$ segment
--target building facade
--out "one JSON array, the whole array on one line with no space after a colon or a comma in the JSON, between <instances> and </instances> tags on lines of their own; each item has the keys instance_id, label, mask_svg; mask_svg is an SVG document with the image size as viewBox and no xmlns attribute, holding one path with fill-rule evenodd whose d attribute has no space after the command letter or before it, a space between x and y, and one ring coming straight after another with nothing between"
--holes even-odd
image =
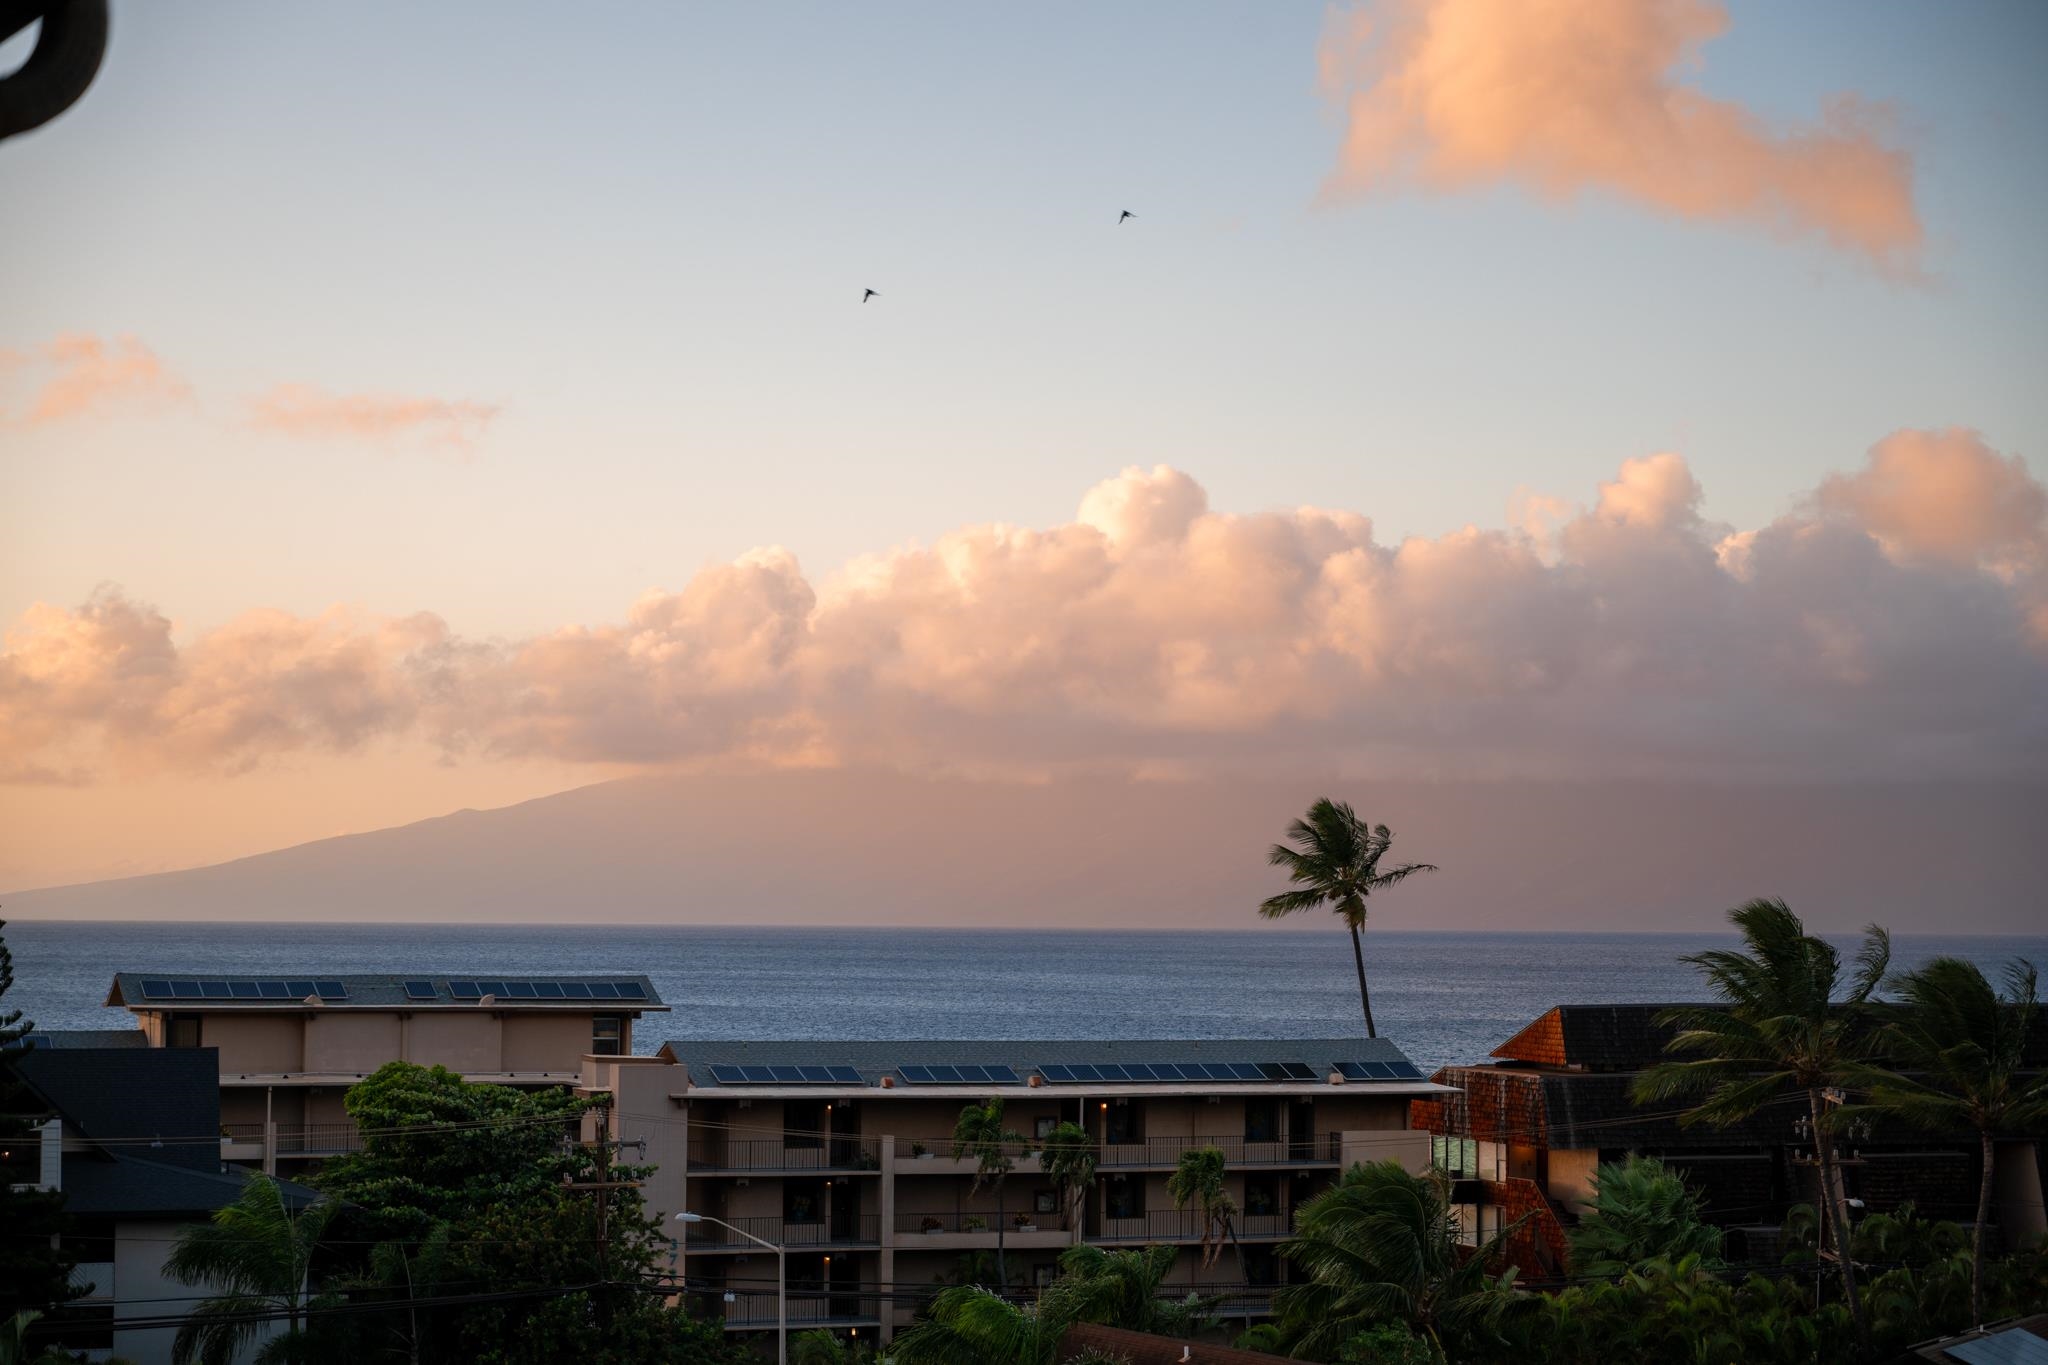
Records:
<instances>
[{"instance_id":1,"label":"building facade","mask_svg":"<svg viewBox=\"0 0 2048 1365\"><path fill-rule=\"evenodd\" d=\"M129 1009L137 1018L142 1041L149 1048L207 1050L218 1057L218 1107L224 1159L283 1174L358 1145L357 1131L342 1105L347 1089L393 1060L449 1068L471 1081L533 1088L577 1085L586 1056L631 1055L638 1019L668 1009L645 976L472 977L371 975L250 977L123 972L115 976L106 1004Z\"/></svg>"},{"instance_id":2,"label":"building facade","mask_svg":"<svg viewBox=\"0 0 2048 1365\"><path fill-rule=\"evenodd\" d=\"M776 1320L775 1256L749 1237L785 1249L791 1323L889 1337L941 1283L993 1283L999 1250L1014 1290L1049 1282L1063 1249L1085 1242L1109 1248L1167 1244L1185 1247L1171 1283L1223 1296L1226 1317L1262 1316L1287 1267L1276 1255L1299 1206L1356 1162L1393 1159L1418 1172L1429 1166L1429 1135L1408 1128L1411 1100L1444 1093L1386 1040L765 1042L674 1039L649 1058L587 1059L583 1089L611 1097L601 1122L629 1160L657 1166L643 1190L650 1207L679 1232L671 1270L699 1311L722 1316L730 1330L772 1329ZM1186 1151L1212 1146L1223 1152L1228 1190L1237 1207L1233 1243L1208 1270L1198 1266L1202 1213L1175 1208L1166 1183ZM1005 1125L1025 1139L1001 1185L978 1177L977 1160L956 1154L952 1136L964 1105L1002 1098ZM1075 1206L1046 1177L1037 1148L1059 1123L1079 1124L1092 1138L1097 1178ZM671 1220L682 1211L705 1220L678 1227Z\"/></svg>"}]
</instances>

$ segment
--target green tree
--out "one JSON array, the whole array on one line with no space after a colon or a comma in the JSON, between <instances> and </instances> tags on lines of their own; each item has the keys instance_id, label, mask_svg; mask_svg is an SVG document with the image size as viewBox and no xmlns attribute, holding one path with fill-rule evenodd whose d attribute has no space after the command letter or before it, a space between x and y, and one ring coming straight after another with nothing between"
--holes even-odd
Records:
<instances>
[{"instance_id":1,"label":"green tree","mask_svg":"<svg viewBox=\"0 0 2048 1365\"><path fill-rule=\"evenodd\" d=\"M1865 1068L1857 1078L1868 1091L1867 1107L1893 1114L1918 1127L1940 1131L1971 1130L1979 1137L1981 1172L1971 1250L1970 1324L1982 1324L1984 1237L1990 1215L1996 1138L2026 1132L2048 1119L2048 1078L2026 1067L2025 1051L2038 1014L2037 972L2032 964L2019 959L2008 965L2003 993L1994 988L1975 963L1942 956L1891 981L1900 1003L1880 1031L1877 1045L1893 1069Z\"/></svg>"},{"instance_id":2,"label":"green tree","mask_svg":"<svg viewBox=\"0 0 2048 1365\"><path fill-rule=\"evenodd\" d=\"M977 1286L954 1286L942 1290L927 1303L920 1318L893 1339L891 1354L897 1365L1051 1365L1067 1324Z\"/></svg>"},{"instance_id":3,"label":"green tree","mask_svg":"<svg viewBox=\"0 0 2048 1365\"><path fill-rule=\"evenodd\" d=\"M281 1183L264 1175L251 1175L235 1202L215 1211L210 1221L190 1228L174 1245L164 1263L165 1274L181 1283L216 1291L191 1311L174 1338L173 1358L180 1365L228 1365L263 1332L263 1324L247 1315L282 1312L282 1331L266 1339L253 1358L260 1363L292 1360L299 1354L313 1293L312 1265L337 1207L327 1200L297 1209Z\"/></svg>"},{"instance_id":4,"label":"green tree","mask_svg":"<svg viewBox=\"0 0 2048 1365\"><path fill-rule=\"evenodd\" d=\"M1367 826L1348 805L1325 798L1315 801L1304 817L1291 823L1286 836L1294 845L1274 844L1268 854L1269 865L1285 868L1297 889L1268 897L1258 911L1268 919L1326 907L1340 917L1350 932L1367 1035L1376 1037L1362 949L1369 894L1392 886L1417 873L1438 870L1433 865L1417 863L1381 868L1381 861L1390 848L1394 836L1385 824Z\"/></svg>"},{"instance_id":5,"label":"green tree","mask_svg":"<svg viewBox=\"0 0 2048 1365\"><path fill-rule=\"evenodd\" d=\"M1045 1137L1041 1150L1041 1162L1044 1173L1057 1190L1061 1208L1075 1229L1083 1228L1085 1220L1084 1199L1096 1182L1099 1154L1093 1139L1081 1125L1071 1122L1061 1122Z\"/></svg>"},{"instance_id":6,"label":"green tree","mask_svg":"<svg viewBox=\"0 0 2048 1365\"><path fill-rule=\"evenodd\" d=\"M41 1147L35 1125L46 1116L36 1098L21 1084L13 1063L29 1050L28 1038L35 1026L17 1009L0 1009L0 1227L7 1231L0 1239L0 1318L10 1319L25 1310L45 1314L83 1292L69 1283L75 1259L62 1248L61 1236L64 1230L63 1195L38 1189ZM14 984L11 952L0 936L0 1000Z\"/></svg>"},{"instance_id":7,"label":"green tree","mask_svg":"<svg viewBox=\"0 0 2048 1365\"><path fill-rule=\"evenodd\" d=\"M1162 1287L1178 1257L1177 1249L1166 1245L1111 1251L1084 1244L1067 1249L1060 1257L1060 1275L1041 1298L1040 1312L1065 1324L1085 1322L1174 1337L1189 1337L1205 1329L1212 1323L1211 1304L1192 1294L1176 1300L1165 1296Z\"/></svg>"},{"instance_id":8,"label":"green tree","mask_svg":"<svg viewBox=\"0 0 2048 1365\"><path fill-rule=\"evenodd\" d=\"M1721 1231L1704 1221L1698 1197L1686 1187L1682 1179L1656 1159L1632 1155L1620 1163L1602 1163L1596 1170L1593 1196L1577 1225L1567 1231L1571 1268L1577 1275L1613 1278L1644 1262L1660 1258L1674 1262L1691 1255L1712 1273L1721 1269Z\"/></svg>"},{"instance_id":9,"label":"green tree","mask_svg":"<svg viewBox=\"0 0 2048 1365\"><path fill-rule=\"evenodd\" d=\"M1805 1100L1817 1155L1824 1215L1834 1247L1844 1296L1859 1340L1868 1340L1848 1233L1847 1207L1833 1143L1840 1089L1868 1060L1872 1033L1867 1008L1889 968L1889 936L1875 926L1870 927L1841 1001L1834 998L1843 985L1840 954L1824 940L1806 933L1798 917L1781 901L1759 899L1730 912L1747 951L1713 950L1681 958L1701 971L1719 1007L1681 1006L1663 1012L1659 1020L1676 1028L1666 1052L1691 1059L1664 1062L1639 1076L1633 1090L1642 1103L1697 1098L1680 1122L1723 1126L1749 1118L1767 1105L1791 1097Z\"/></svg>"},{"instance_id":10,"label":"green tree","mask_svg":"<svg viewBox=\"0 0 2048 1365\"><path fill-rule=\"evenodd\" d=\"M1352 1165L1339 1184L1307 1201L1298 1213L1296 1235L1282 1246L1281 1254L1308 1276L1306 1282L1284 1285L1276 1291L1274 1307L1297 1356L1329 1358L1357 1334L1385 1323L1403 1324L1449 1358L1465 1359L1492 1338L1494 1326L1512 1299L1513 1271L1490 1277L1487 1264L1498 1254L1505 1231L1474 1250L1460 1247L1458 1222L1448 1200L1448 1185L1440 1177L1411 1175L1396 1161Z\"/></svg>"},{"instance_id":11,"label":"green tree","mask_svg":"<svg viewBox=\"0 0 2048 1365\"><path fill-rule=\"evenodd\" d=\"M984 1102L965 1105L957 1120L953 1137L955 1158L973 1157L977 1164L970 1191L979 1192L985 1185L993 1188L997 1200L997 1278L1006 1291L1008 1286L1005 1255L1006 1218L1003 1199L1004 1183L1020 1158L1031 1153L1027 1137L1004 1126L1004 1102L1000 1096L991 1096Z\"/></svg>"},{"instance_id":12,"label":"green tree","mask_svg":"<svg viewBox=\"0 0 2048 1365\"><path fill-rule=\"evenodd\" d=\"M1173 1200L1177 1211L1184 1211L1192 1202L1199 1211L1202 1221L1200 1266L1206 1271L1219 1261L1226 1241L1235 1245L1234 1221L1238 1211L1236 1201L1228 1191L1226 1159L1222 1150L1212 1144L1184 1151L1166 1183L1167 1192ZM1243 1254L1239 1246L1240 1277L1243 1278Z\"/></svg>"}]
</instances>

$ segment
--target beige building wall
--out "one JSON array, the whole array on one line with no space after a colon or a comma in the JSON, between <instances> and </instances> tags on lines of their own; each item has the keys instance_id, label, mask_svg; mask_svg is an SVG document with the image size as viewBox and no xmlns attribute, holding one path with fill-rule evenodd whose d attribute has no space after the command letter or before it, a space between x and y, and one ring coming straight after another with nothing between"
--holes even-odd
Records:
<instances>
[{"instance_id":1,"label":"beige building wall","mask_svg":"<svg viewBox=\"0 0 2048 1365\"><path fill-rule=\"evenodd\" d=\"M1549 1196L1563 1203L1572 1213L1581 1213L1590 1203L1596 1190L1595 1177L1599 1161L1598 1149L1552 1149L1548 1152L1547 1167Z\"/></svg>"},{"instance_id":2,"label":"beige building wall","mask_svg":"<svg viewBox=\"0 0 2048 1365\"><path fill-rule=\"evenodd\" d=\"M592 1025L589 1015L531 1014L510 1013L502 1016L502 1070L506 1072L533 1071L576 1073L592 1042Z\"/></svg>"},{"instance_id":3,"label":"beige building wall","mask_svg":"<svg viewBox=\"0 0 2048 1365\"><path fill-rule=\"evenodd\" d=\"M376 1012L335 1012L306 1015L303 1070L315 1074L367 1074L401 1055L401 1022L396 1013Z\"/></svg>"},{"instance_id":4,"label":"beige building wall","mask_svg":"<svg viewBox=\"0 0 2048 1365\"><path fill-rule=\"evenodd\" d=\"M442 1066L464 1075L496 1073L504 1069L500 1020L484 1012L429 1013L415 1012L406 1020L404 1060L422 1066Z\"/></svg>"},{"instance_id":5,"label":"beige building wall","mask_svg":"<svg viewBox=\"0 0 2048 1365\"><path fill-rule=\"evenodd\" d=\"M233 1015L223 1013L205 1016L201 1031L201 1044L219 1049L220 1070L224 1074L278 1074L305 1070L303 1021L300 1016L255 1014Z\"/></svg>"}]
</instances>

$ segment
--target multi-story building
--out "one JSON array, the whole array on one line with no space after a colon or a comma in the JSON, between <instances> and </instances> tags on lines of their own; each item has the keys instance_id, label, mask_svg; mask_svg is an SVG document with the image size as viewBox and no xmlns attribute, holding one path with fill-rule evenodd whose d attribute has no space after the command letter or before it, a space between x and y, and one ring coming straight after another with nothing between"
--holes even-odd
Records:
<instances>
[{"instance_id":1,"label":"multi-story building","mask_svg":"<svg viewBox=\"0 0 2048 1365\"><path fill-rule=\"evenodd\" d=\"M1680 1123L1681 1104L1637 1105L1631 1091L1638 1074L1664 1060L1671 1030L1656 1019L1667 1005L1558 1005L1493 1050L1496 1065L1443 1067L1434 1076L1446 1092L1415 1101L1412 1124L1432 1135L1437 1165L1455 1178L1453 1189L1469 1241L1513 1228L1510 1254L1528 1276L1557 1274L1565 1264L1565 1231L1587 1205L1599 1164L1639 1154L1661 1158L1702 1196L1706 1218L1726 1227L1732 1257L1776 1260L1781 1220L1788 1205L1817 1198L1813 1137L1804 1099L1793 1096L1729 1127ZM1974 1218L1981 1168L1979 1140L1970 1132L1929 1133L1865 1117L1837 1136L1845 1187L1857 1206L1875 1213L1911 1201L1923 1214L1966 1223ZM2030 1140L2012 1140L1995 1147L1993 1216L2002 1237L2015 1244L2042 1236L2042 1147Z\"/></svg>"},{"instance_id":2,"label":"multi-story building","mask_svg":"<svg viewBox=\"0 0 2048 1365\"><path fill-rule=\"evenodd\" d=\"M639 1017L668 1011L645 976L470 977L373 975L211 976L123 971L115 976L106 1004L133 1011L150 1048L207 1048L218 1055L221 1158L276 1173L353 1148L359 1138L342 1105L346 1089L392 1060L447 1067L472 1081L526 1087L575 1086L587 1056L630 1055Z\"/></svg>"},{"instance_id":3,"label":"multi-story building","mask_svg":"<svg viewBox=\"0 0 2048 1365\"><path fill-rule=\"evenodd\" d=\"M1419 1172L1429 1166L1429 1135L1407 1130L1411 1099L1443 1093L1387 1040L1310 1040L879 1042L669 1040L654 1057L588 1059L583 1089L609 1095L608 1132L659 1168L642 1188L650 1207L681 1235L674 1269L702 1310L722 1314L731 1331L776 1324L775 1257L748 1237L785 1249L791 1322L889 1336L940 1282L992 1282L999 1248L1013 1287L1047 1283L1061 1251L1082 1241L1106 1247L1185 1246L1172 1283L1224 1295L1229 1316L1258 1316L1287 1269L1275 1254L1301 1204L1355 1162L1394 1159ZM1212 1145L1224 1154L1236 1244L1206 1271L1198 1265L1204 1218L1196 1208L1176 1209L1166 1184L1185 1152ZM1005 1124L1025 1139L1000 1187L977 1179L977 1160L956 1154L952 1136L964 1105L1002 1098ZM1097 1179L1073 1211L1045 1175L1036 1148L1059 1123L1077 1123L1092 1137ZM687 1210L706 1220L678 1226L672 1216Z\"/></svg>"}]
</instances>

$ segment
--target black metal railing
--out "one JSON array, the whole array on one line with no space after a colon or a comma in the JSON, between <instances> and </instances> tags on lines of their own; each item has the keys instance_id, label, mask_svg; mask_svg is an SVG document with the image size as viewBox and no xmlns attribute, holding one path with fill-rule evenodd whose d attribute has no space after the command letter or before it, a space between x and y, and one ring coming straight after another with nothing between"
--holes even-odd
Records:
<instances>
[{"instance_id":1,"label":"black metal railing","mask_svg":"<svg viewBox=\"0 0 2048 1365\"><path fill-rule=\"evenodd\" d=\"M360 1131L353 1123L276 1124L278 1155L323 1155L359 1151L363 1145Z\"/></svg>"},{"instance_id":2,"label":"black metal railing","mask_svg":"<svg viewBox=\"0 0 2048 1365\"><path fill-rule=\"evenodd\" d=\"M1063 1231L1068 1227L1065 1218L1058 1214L1021 1214L1014 1210L1007 1211L1000 1217L992 1210L970 1211L900 1212L895 1215L895 1230L899 1237L925 1234L986 1233L992 1236L999 1222L1008 1233Z\"/></svg>"},{"instance_id":3,"label":"black metal railing","mask_svg":"<svg viewBox=\"0 0 2048 1365\"><path fill-rule=\"evenodd\" d=\"M1289 1139L1261 1140L1231 1135L1154 1137L1131 1142L1104 1144L1099 1150L1098 1169L1175 1166L1185 1152L1206 1147L1219 1148L1229 1166L1266 1165L1337 1165L1341 1156L1341 1136L1335 1132Z\"/></svg>"},{"instance_id":4,"label":"black metal railing","mask_svg":"<svg viewBox=\"0 0 2048 1365\"><path fill-rule=\"evenodd\" d=\"M786 1320L793 1326L878 1324L882 1300L877 1296L792 1288L786 1295ZM725 1291L709 1295L708 1309L721 1313L726 1328L774 1328L778 1321L778 1299L774 1291Z\"/></svg>"},{"instance_id":5,"label":"black metal railing","mask_svg":"<svg viewBox=\"0 0 2048 1365\"><path fill-rule=\"evenodd\" d=\"M1099 1232L1085 1238L1090 1241L1111 1243L1201 1242L1204 1234L1204 1220L1198 1209L1161 1210L1125 1217L1103 1218ZM1238 1213L1231 1221L1231 1229L1239 1241L1266 1241L1282 1239L1292 1235L1292 1216L1287 1214L1254 1214Z\"/></svg>"},{"instance_id":6,"label":"black metal railing","mask_svg":"<svg viewBox=\"0 0 2048 1365\"><path fill-rule=\"evenodd\" d=\"M747 1233L772 1245L790 1249L841 1246L879 1245L879 1214L864 1214L800 1221L774 1217L740 1217L723 1220L731 1228L709 1221L683 1225L686 1251L728 1248L757 1249L757 1244L748 1240Z\"/></svg>"},{"instance_id":7,"label":"black metal railing","mask_svg":"<svg viewBox=\"0 0 2048 1365\"><path fill-rule=\"evenodd\" d=\"M689 1154L690 1167L697 1171L775 1172L786 1171L869 1171L880 1170L880 1140L866 1137L839 1137L795 1142L779 1137L759 1139L701 1140L691 1143Z\"/></svg>"}]
</instances>

